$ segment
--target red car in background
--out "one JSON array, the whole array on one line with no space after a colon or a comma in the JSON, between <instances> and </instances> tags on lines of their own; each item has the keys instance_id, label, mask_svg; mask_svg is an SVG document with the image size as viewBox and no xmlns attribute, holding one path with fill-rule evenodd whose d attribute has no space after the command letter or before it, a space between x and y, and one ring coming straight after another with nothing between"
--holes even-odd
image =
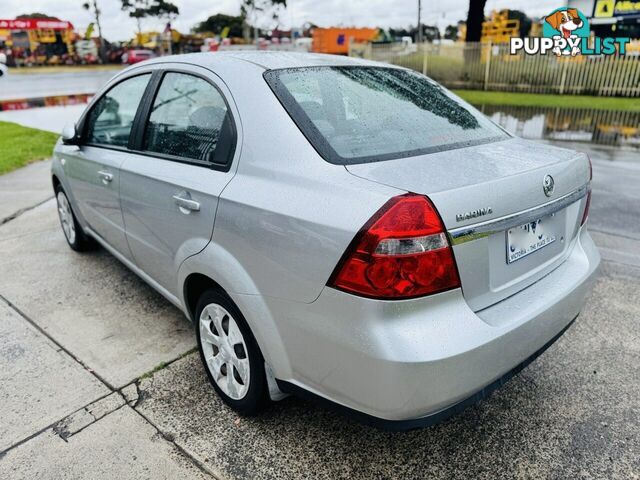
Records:
<instances>
[{"instance_id":1,"label":"red car in background","mask_svg":"<svg viewBox=\"0 0 640 480\"><path fill-rule=\"evenodd\" d=\"M139 49L141 50L132 50L125 52L122 56L122 63L128 65L132 65L157 56L152 50Z\"/></svg>"}]
</instances>

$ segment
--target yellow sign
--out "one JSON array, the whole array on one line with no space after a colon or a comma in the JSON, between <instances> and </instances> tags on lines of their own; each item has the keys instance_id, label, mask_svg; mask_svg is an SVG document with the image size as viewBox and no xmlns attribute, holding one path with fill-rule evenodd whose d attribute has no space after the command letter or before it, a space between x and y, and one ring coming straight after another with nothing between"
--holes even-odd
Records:
<instances>
[{"instance_id":1,"label":"yellow sign","mask_svg":"<svg viewBox=\"0 0 640 480\"><path fill-rule=\"evenodd\" d=\"M640 16L640 0L595 0L593 18L608 18L622 16Z\"/></svg>"},{"instance_id":2,"label":"yellow sign","mask_svg":"<svg viewBox=\"0 0 640 480\"><path fill-rule=\"evenodd\" d=\"M616 0L597 0L595 4L594 13L593 17L599 18L608 17L612 17L614 12Z\"/></svg>"},{"instance_id":3,"label":"yellow sign","mask_svg":"<svg viewBox=\"0 0 640 480\"><path fill-rule=\"evenodd\" d=\"M624 1L617 1L615 7L615 14L640 14L640 1L622 0Z\"/></svg>"},{"instance_id":4,"label":"yellow sign","mask_svg":"<svg viewBox=\"0 0 640 480\"><path fill-rule=\"evenodd\" d=\"M92 36L94 29L94 24L92 21L88 26L85 35L85 40L90 40Z\"/></svg>"}]
</instances>

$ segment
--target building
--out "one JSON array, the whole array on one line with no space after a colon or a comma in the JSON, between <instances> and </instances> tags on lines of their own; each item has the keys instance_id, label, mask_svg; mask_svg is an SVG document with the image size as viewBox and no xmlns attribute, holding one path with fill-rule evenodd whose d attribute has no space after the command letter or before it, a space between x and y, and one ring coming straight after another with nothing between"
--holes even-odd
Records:
<instances>
[{"instance_id":1,"label":"building","mask_svg":"<svg viewBox=\"0 0 640 480\"><path fill-rule=\"evenodd\" d=\"M508 43L512 37L520 37L520 20L510 18L510 10L506 9L498 11L492 11L489 17L489 19L482 23L481 42L504 43Z\"/></svg>"},{"instance_id":2,"label":"building","mask_svg":"<svg viewBox=\"0 0 640 480\"><path fill-rule=\"evenodd\" d=\"M23 19L0 19L0 50L8 51L9 61L20 64L21 62L42 63L55 56L60 57L71 52L75 36L71 22L56 19L27 18Z\"/></svg>"},{"instance_id":3,"label":"building","mask_svg":"<svg viewBox=\"0 0 640 480\"><path fill-rule=\"evenodd\" d=\"M371 42L375 40L379 32L377 28L345 28L339 27L323 28L317 27L312 30L312 51L318 53L341 54L346 56L349 52L349 45L351 41L358 42Z\"/></svg>"},{"instance_id":4,"label":"building","mask_svg":"<svg viewBox=\"0 0 640 480\"><path fill-rule=\"evenodd\" d=\"M640 0L569 0L568 3L569 8L576 8L589 18L590 27L593 34L599 37L628 37L632 39L640 39Z\"/></svg>"}]
</instances>

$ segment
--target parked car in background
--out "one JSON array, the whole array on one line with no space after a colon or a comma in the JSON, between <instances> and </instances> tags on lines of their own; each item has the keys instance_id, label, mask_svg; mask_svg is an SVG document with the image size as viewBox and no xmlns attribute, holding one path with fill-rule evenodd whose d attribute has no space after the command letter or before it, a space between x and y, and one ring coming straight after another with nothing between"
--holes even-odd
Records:
<instances>
[{"instance_id":1,"label":"parked car in background","mask_svg":"<svg viewBox=\"0 0 640 480\"><path fill-rule=\"evenodd\" d=\"M156 57L156 55L153 51L144 49L137 49L135 50L130 50L126 52L122 55L122 63L126 65L132 65Z\"/></svg>"},{"instance_id":2,"label":"parked car in background","mask_svg":"<svg viewBox=\"0 0 640 480\"><path fill-rule=\"evenodd\" d=\"M71 248L80 251L99 243L184 312L193 322L202 360L211 384L226 404L243 414L254 414L287 392L315 399L364 421L396 430L438 422L502 384L563 334L580 312L601 260L587 229L591 189L591 164L586 154L515 138L439 84L411 70L352 58L287 52L216 52L167 57L123 70L95 96L76 126L68 125L54 151L52 175L62 229Z\"/></svg>"},{"instance_id":3,"label":"parked car in background","mask_svg":"<svg viewBox=\"0 0 640 480\"><path fill-rule=\"evenodd\" d=\"M8 68L6 64L7 62L7 57L5 53L0 53L0 78L5 77L8 73Z\"/></svg>"}]
</instances>

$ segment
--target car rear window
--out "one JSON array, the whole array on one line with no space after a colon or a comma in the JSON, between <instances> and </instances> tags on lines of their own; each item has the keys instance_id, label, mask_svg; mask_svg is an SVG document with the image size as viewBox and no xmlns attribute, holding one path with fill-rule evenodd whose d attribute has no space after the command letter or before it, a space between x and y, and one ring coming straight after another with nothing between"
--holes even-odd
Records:
<instances>
[{"instance_id":1,"label":"car rear window","mask_svg":"<svg viewBox=\"0 0 640 480\"><path fill-rule=\"evenodd\" d=\"M505 132L472 107L463 103L439 85L424 76L414 72L395 68L355 66L313 67L271 70L264 73L265 79L291 117L323 158L329 162L342 165L396 159L498 141L510 137Z\"/></svg>"}]
</instances>

